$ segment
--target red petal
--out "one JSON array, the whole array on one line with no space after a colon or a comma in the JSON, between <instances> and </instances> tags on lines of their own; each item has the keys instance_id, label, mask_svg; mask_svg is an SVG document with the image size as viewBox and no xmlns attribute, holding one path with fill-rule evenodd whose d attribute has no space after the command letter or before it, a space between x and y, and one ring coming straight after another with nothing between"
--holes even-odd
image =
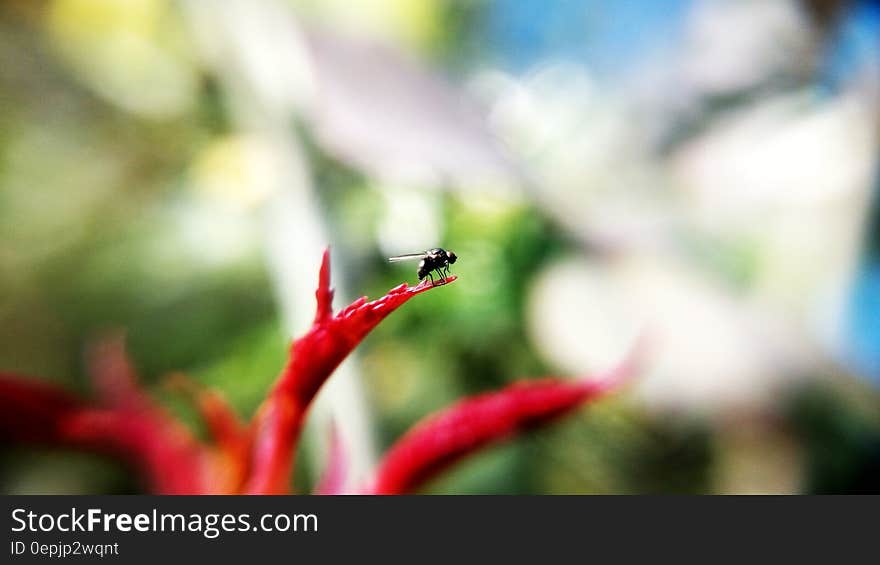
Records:
<instances>
[{"instance_id":1,"label":"red petal","mask_svg":"<svg viewBox=\"0 0 880 565\"><path fill-rule=\"evenodd\" d=\"M256 444L253 459L253 473L246 491L253 493L287 493L294 451L308 407L323 384L335 369L373 328L393 311L413 297L435 287L426 281L413 288L403 284L389 291L384 297L368 302L363 297L333 316L331 303L333 292L330 288L329 249L324 252L316 294L317 310L313 326L305 336L294 341L291 347L288 363L257 417ZM457 279L451 275L443 283L450 283Z\"/></svg>"},{"instance_id":2,"label":"red petal","mask_svg":"<svg viewBox=\"0 0 880 565\"><path fill-rule=\"evenodd\" d=\"M293 451L298 440L304 417L301 409L286 396L282 394L272 394L263 404L255 417L254 444L252 456L252 472L244 489L245 494L283 494L287 492L293 463Z\"/></svg>"},{"instance_id":3,"label":"red petal","mask_svg":"<svg viewBox=\"0 0 880 565\"><path fill-rule=\"evenodd\" d=\"M387 453L380 465L373 489L374 494L402 494L414 491L447 467L490 443L509 438L522 431L545 424L571 411L586 401L599 397L633 374L635 366L635 356L601 378L576 381L549 378L535 381L521 381L501 390L467 398L438 413L423 420L402 437Z\"/></svg>"}]
</instances>

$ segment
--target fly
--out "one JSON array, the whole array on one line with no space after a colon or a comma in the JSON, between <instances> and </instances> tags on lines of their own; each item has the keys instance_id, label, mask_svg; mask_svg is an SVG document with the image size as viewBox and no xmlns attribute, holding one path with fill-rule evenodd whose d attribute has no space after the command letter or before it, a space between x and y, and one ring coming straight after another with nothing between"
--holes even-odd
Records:
<instances>
[{"instance_id":1,"label":"fly","mask_svg":"<svg viewBox=\"0 0 880 565\"><path fill-rule=\"evenodd\" d=\"M423 252L396 256L388 259L391 262L399 262L416 260L420 261L417 274L420 281L426 277L430 278L432 286L434 285L433 272L436 272L443 282L449 276L449 266L457 261L457 255L451 251L447 251L441 248L435 248Z\"/></svg>"}]
</instances>

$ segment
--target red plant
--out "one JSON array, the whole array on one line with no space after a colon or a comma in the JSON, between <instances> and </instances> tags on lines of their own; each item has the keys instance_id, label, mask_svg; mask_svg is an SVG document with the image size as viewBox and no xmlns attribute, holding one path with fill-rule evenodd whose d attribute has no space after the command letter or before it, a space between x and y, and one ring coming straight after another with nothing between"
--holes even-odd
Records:
<instances>
[{"instance_id":1,"label":"red plant","mask_svg":"<svg viewBox=\"0 0 880 565\"><path fill-rule=\"evenodd\" d=\"M201 441L141 389L120 337L105 340L89 354L90 370L98 398L90 403L51 385L12 374L0 373L0 440L73 447L104 453L121 459L143 475L151 491L168 494L197 493L233 493L276 494L289 492L295 451L307 412L318 391L340 363L380 321L411 298L436 287L425 281L412 288L405 283L390 290L384 297L368 303L364 296L333 316L328 251L324 253L316 295L318 308L310 332L292 343L286 367L249 424L241 421L217 392L201 388L178 374L170 382L192 400L210 432L209 441ZM391 447L378 467L372 483L360 492L386 494L413 492L445 468L486 445L546 423L607 392L635 372L635 357L631 357L605 376L589 380L545 379L519 382L504 389L468 398L421 422ZM344 451L337 437L333 442L328 470L315 490L322 493L341 493L345 482ZM455 282L456 276L449 276L443 284Z\"/></svg>"}]
</instances>

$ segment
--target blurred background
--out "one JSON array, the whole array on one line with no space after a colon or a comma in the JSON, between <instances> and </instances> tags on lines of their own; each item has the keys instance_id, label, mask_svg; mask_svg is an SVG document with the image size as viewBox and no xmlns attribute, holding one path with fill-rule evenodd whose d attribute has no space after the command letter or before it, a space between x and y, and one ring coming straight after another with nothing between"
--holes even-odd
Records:
<instances>
[{"instance_id":1,"label":"blurred background","mask_svg":"<svg viewBox=\"0 0 880 565\"><path fill-rule=\"evenodd\" d=\"M456 251L458 283L413 300L381 324L333 377L318 399L297 462L296 489L309 491L322 465L331 419L350 452L355 480L365 478L385 448L419 418L464 396L530 377L582 375L614 365L643 330L654 336L653 354L637 384L564 420L467 460L428 488L435 493L811 493L880 492L880 2L817 0L658 0L653 2L578 0L5 0L0 3L0 368L37 376L89 395L82 351L104 330L123 327L135 362L158 399L191 422L192 415L160 382L176 369L223 392L243 417L250 416L282 368L289 339L306 331L311 320L321 250L332 244L336 308L363 294L375 298L402 281L416 283L415 265L389 265L385 257L439 246ZM0 490L5 493L130 493L142 486L109 460L71 452L5 445L0 452Z\"/></svg>"}]
</instances>

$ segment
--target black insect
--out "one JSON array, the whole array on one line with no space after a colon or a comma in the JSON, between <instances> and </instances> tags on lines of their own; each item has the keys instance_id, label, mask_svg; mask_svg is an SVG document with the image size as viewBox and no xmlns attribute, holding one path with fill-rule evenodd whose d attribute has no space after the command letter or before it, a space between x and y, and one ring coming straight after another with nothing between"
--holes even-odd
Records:
<instances>
[{"instance_id":1,"label":"black insect","mask_svg":"<svg viewBox=\"0 0 880 565\"><path fill-rule=\"evenodd\" d=\"M457 261L457 255L451 251L447 251L441 248L435 248L421 253L417 253L401 255L389 258L389 262L398 262L414 260L420 260L417 274L420 281L428 276L434 286L433 272L436 272L443 282L449 276L449 266Z\"/></svg>"}]
</instances>

